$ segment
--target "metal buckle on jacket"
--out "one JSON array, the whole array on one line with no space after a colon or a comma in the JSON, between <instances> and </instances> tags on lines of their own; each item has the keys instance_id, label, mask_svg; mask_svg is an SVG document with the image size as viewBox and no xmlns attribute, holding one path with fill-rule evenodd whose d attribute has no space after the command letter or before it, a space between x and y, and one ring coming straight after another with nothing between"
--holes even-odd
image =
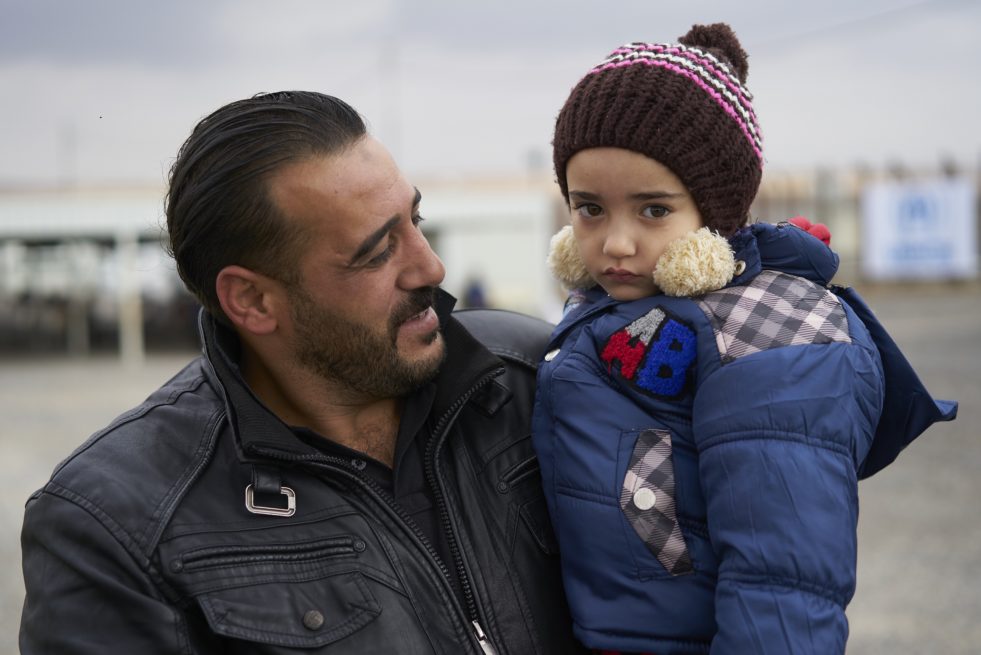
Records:
<instances>
[{"instance_id":1,"label":"metal buckle on jacket","mask_svg":"<svg viewBox=\"0 0 981 655\"><path fill-rule=\"evenodd\" d=\"M278 507L264 506L256 505L254 501L254 488L253 484L249 484L245 490L245 504L246 508L249 512L254 514L278 516L288 517L294 515L296 510L296 502L295 493L290 487L280 486L280 493L287 497L287 506L283 508Z\"/></svg>"}]
</instances>

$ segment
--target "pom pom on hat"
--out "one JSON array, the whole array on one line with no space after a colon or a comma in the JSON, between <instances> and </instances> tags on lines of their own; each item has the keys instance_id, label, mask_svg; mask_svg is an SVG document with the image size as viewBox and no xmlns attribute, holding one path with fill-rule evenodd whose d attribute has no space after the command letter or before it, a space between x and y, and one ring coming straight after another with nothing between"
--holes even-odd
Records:
<instances>
[{"instance_id":1,"label":"pom pom on hat","mask_svg":"<svg viewBox=\"0 0 981 655\"><path fill-rule=\"evenodd\" d=\"M678 39L679 44L702 49L722 58L729 63L741 81L745 84L748 72L748 56L734 32L726 23L716 23L709 25L694 25L688 33Z\"/></svg>"}]
</instances>

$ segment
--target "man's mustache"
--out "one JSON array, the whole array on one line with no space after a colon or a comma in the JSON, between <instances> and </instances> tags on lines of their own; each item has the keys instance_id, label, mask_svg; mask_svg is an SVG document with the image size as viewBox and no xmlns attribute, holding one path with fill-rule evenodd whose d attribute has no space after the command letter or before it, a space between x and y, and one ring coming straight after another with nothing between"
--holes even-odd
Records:
<instances>
[{"instance_id":1,"label":"man's mustache","mask_svg":"<svg viewBox=\"0 0 981 655\"><path fill-rule=\"evenodd\" d=\"M418 289L413 290L408 297L396 310L393 314L391 319L390 326L394 332L405 322L435 304L435 297L436 287L423 287Z\"/></svg>"}]
</instances>

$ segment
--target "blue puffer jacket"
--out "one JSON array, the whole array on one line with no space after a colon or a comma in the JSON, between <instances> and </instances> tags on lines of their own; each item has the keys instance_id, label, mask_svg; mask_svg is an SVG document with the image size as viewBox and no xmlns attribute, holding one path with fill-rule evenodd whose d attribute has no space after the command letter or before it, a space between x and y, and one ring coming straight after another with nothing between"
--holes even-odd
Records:
<instances>
[{"instance_id":1,"label":"blue puffer jacket","mask_svg":"<svg viewBox=\"0 0 981 655\"><path fill-rule=\"evenodd\" d=\"M823 655L844 652L848 629L844 611L855 590L857 479L882 467L931 422L953 418L957 405L930 400L909 366L867 309L851 291L826 288L837 267L837 257L825 245L792 226L759 224L738 233L730 242L747 269L727 287L695 299L657 296L621 304L596 289L557 326L539 371L534 432L549 507L560 545L565 586L579 639L588 647L629 652L676 653L813 653Z\"/></svg>"}]
</instances>

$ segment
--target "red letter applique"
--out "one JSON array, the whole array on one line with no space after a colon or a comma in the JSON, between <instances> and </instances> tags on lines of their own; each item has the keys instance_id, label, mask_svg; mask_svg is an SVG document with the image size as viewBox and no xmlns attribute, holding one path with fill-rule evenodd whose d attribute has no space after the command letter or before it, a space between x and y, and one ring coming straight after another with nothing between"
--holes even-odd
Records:
<instances>
[{"instance_id":1,"label":"red letter applique","mask_svg":"<svg viewBox=\"0 0 981 655\"><path fill-rule=\"evenodd\" d=\"M601 358L612 375L615 371L614 364L619 363L619 374L649 394L667 398L677 397L683 393L688 377L688 372L696 357L697 341L694 331L685 323L669 315L659 306L610 336L601 353Z\"/></svg>"},{"instance_id":2,"label":"red letter applique","mask_svg":"<svg viewBox=\"0 0 981 655\"><path fill-rule=\"evenodd\" d=\"M633 379L636 369L644 354L645 345L631 335L625 330L620 330L612 335L603 350L601 357L611 373L614 361L620 361L620 374L627 379ZM633 340L634 344L629 343Z\"/></svg>"}]
</instances>

